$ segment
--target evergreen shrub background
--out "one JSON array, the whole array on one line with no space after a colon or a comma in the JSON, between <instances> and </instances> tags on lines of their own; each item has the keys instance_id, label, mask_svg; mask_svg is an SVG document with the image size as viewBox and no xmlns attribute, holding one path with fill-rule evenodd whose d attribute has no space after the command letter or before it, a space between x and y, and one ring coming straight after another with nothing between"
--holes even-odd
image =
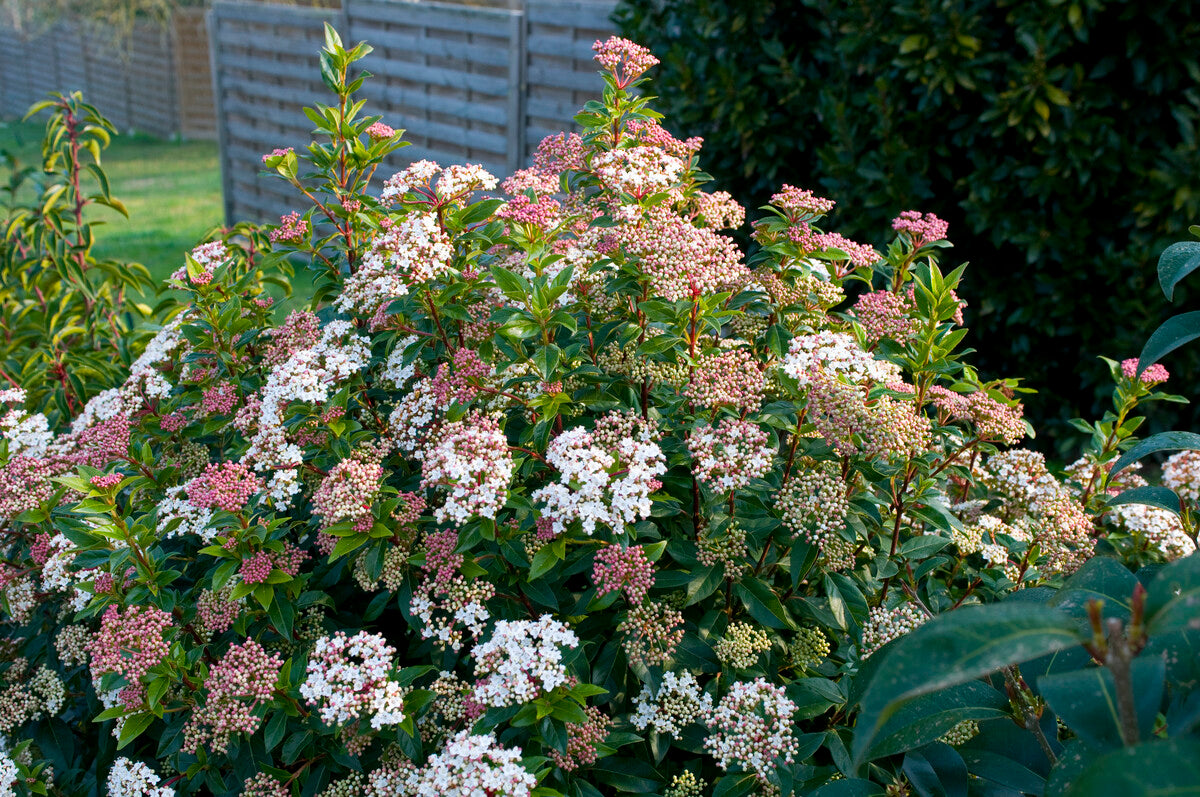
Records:
<instances>
[{"instance_id":1,"label":"evergreen shrub background","mask_svg":"<svg viewBox=\"0 0 1200 797\"><path fill-rule=\"evenodd\" d=\"M1039 395L1025 399L1030 418L1047 433L1034 444L1043 449L1069 447L1065 418L1094 413L1108 372L1097 356L1136 357L1146 329L1168 312L1152 267L1160 251L1200 218L1200 157L1195 138L1200 109L1200 24L1187 2L901 0L886 3L825 0L622 0L615 16L625 35L651 48L663 61L649 85L676 136L705 136L706 168L748 207L761 206L782 181L807 186L857 211L829 218L838 231L872 244L898 207L932 211L951 222L952 237L973 263L962 290L985 376L1022 374ZM1156 412L1156 426L1195 426L1193 407ZM1196 373L1197 351L1166 361L1179 374Z\"/></svg>"}]
</instances>

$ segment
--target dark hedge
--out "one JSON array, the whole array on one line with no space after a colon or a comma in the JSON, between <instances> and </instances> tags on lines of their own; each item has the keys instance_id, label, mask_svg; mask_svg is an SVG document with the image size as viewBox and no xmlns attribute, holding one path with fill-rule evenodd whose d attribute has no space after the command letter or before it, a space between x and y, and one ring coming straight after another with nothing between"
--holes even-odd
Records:
<instances>
[{"instance_id":1,"label":"dark hedge","mask_svg":"<svg viewBox=\"0 0 1200 797\"><path fill-rule=\"evenodd\" d=\"M874 244L869 234L904 209L931 211L950 221L960 258L972 261L962 292L985 376L1023 374L1040 393L1026 402L1035 425L1065 439L1064 418L1096 411L1098 396L1107 393L1107 370L1096 356L1135 357L1149 332L1171 311L1154 283L1157 254L1200 219L1200 158L1195 139L1200 110L1200 23L1185 0L1159 2L902 0L886 3L846 0L621 0L615 16L624 34L651 48L663 61L650 84L675 134L705 136L705 168L746 205L758 208L781 181L809 187L856 209L852 217L831 219L835 230ZM1172 386L1185 393L1200 358L1195 352L1172 355L1165 363L1181 379ZM1158 425L1185 428L1196 420L1192 407L1170 416L1162 407L1155 415Z\"/></svg>"}]
</instances>

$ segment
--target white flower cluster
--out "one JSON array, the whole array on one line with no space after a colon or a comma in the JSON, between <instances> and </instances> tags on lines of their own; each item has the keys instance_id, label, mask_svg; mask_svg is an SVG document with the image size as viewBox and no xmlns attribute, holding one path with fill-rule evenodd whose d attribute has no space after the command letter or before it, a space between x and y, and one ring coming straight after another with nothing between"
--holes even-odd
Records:
<instances>
[{"instance_id":1,"label":"white flower cluster","mask_svg":"<svg viewBox=\"0 0 1200 797\"><path fill-rule=\"evenodd\" d=\"M74 583L74 574L70 567L74 561L76 553L75 545L61 532L56 532L49 542L51 553L42 566L42 583L43 591L48 592L67 591Z\"/></svg>"},{"instance_id":2,"label":"white flower cluster","mask_svg":"<svg viewBox=\"0 0 1200 797\"><path fill-rule=\"evenodd\" d=\"M408 294L409 286L435 279L450 268L454 252L451 240L433 213L415 211L387 226L373 241L357 271L345 280L341 294L333 303L340 311L372 314L392 300Z\"/></svg>"},{"instance_id":3,"label":"white flower cluster","mask_svg":"<svg viewBox=\"0 0 1200 797\"><path fill-rule=\"evenodd\" d=\"M342 725L370 715L371 726L377 730L386 725L398 724L403 721L403 693L398 684L388 679L395 651L381 635L360 631L351 638L340 632L331 637L324 637L316 641L308 662L306 680L298 690L308 703L317 707L322 720L328 725Z\"/></svg>"},{"instance_id":4,"label":"white flower cluster","mask_svg":"<svg viewBox=\"0 0 1200 797\"><path fill-rule=\"evenodd\" d=\"M418 381L404 394L389 417L389 425L397 446L403 453L411 455L421 450L425 444L428 433L439 413L439 402L431 386L431 380L427 378Z\"/></svg>"},{"instance_id":5,"label":"white flower cluster","mask_svg":"<svg viewBox=\"0 0 1200 797\"><path fill-rule=\"evenodd\" d=\"M865 660L887 643L913 630L923 624L929 619L927 615L911 603L903 603L891 609L878 606L871 609L862 633L861 658Z\"/></svg>"},{"instance_id":6,"label":"white flower cluster","mask_svg":"<svg viewBox=\"0 0 1200 797\"><path fill-rule=\"evenodd\" d=\"M495 419L489 416L470 414L463 420L446 423L431 443L417 454L422 460L422 488L433 487L443 490L446 495L445 502L433 512L437 521L461 525L474 517L495 518L497 513L506 503L514 465L505 434Z\"/></svg>"},{"instance_id":7,"label":"white flower cluster","mask_svg":"<svg viewBox=\"0 0 1200 797\"><path fill-rule=\"evenodd\" d=\"M636 437L626 436L620 439L614 452L596 445L592 435L581 427L565 431L552 440L547 450L546 461L560 472L559 481L538 489L531 496L533 500L544 503L543 515L552 520L554 533L562 533L571 521L580 519L584 533L592 536L598 523L606 525L618 533L623 532L625 525L650 514L651 508L650 494L659 486L657 477L666 472L665 458L659 446L644 432ZM625 468L624 474L616 478L611 475L618 464Z\"/></svg>"},{"instance_id":8,"label":"white flower cluster","mask_svg":"<svg viewBox=\"0 0 1200 797\"><path fill-rule=\"evenodd\" d=\"M455 164L443 169L434 161L421 160L413 163L400 172L387 179L381 192L380 201L384 206L389 207L402 200L406 194L413 192L424 194L426 199L431 199L433 194L444 200L463 197L467 192L479 190L490 191L498 185L498 179L478 164L459 165ZM431 185L432 179L440 173L435 187Z\"/></svg>"},{"instance_id":9,"label":"white flower cluster","mask_svg":"<svg viewBox=\"0 0 1200 797\"><path fill-rule=\"evenodd\" d=\"M285 468L274 471L267 484L267 495L272 504L277 511L285 511L291 504L292 500L301 490L302 485L300 479L298 468Z\"/></svg>"},{"instance_id":10,"label":"white flower cluster","mask_svg":"<svg viewBox=\"0 0 1200 797\"><path fill-rule=\"evenodd\" d=\"M705 741L705 747L717 760L718 765L726 771L734 763L753 774L764 785L779 759L788 764L794 761L797 743L792 731L792 718L797 706L786 696L783 688L771 684L762 677L750 682L735 682L714 711L710 725L712 731Z\"/></svg>"},{"instance_id":11,"label":"white flower cluster","mask_svg":"<svg viewBox=\"0 0 1200 797\"><path fill-rule=\"evenodd\" d=\"M854 337L847 333L822 331L816 334L792 338L788 352L781 364L782 370L804 387L813 381L814 371L820 370L829 375L840 375L850 382L856 384L884 384L902 379L899 367L892 363L876 359L869 353L863 350Z\"/></svg>"},{"instance_id":12,"label":"white flower cluster","mask_svg":"<svg viewBox=\"0 0 1200 797\"><path fill-rule=\"evenodd\" d=\"M72 421L71 432L76 434L94 425L122 414L131 414L141 407L146 398L165 398L170 394L172 386L155 366L166 360L183 339L180 330L185 314L180 314L164 326L147 345L142 354L131 366L130 374L121 387L103 391L90 399L78 416Z\"/></svg>"},{"instance_id":13,"label":"white flower cluster","mask_svg":"<svg viewBox=\"0 0 1200 797\"><path fill-rule=\"evenodd\" d=\"M499 746L494 734L472 735L465 729L448 740L444 749L430 757L424 767L410 773L403 785L402 797L487 797L491 795L510 797L529 797L538 780L521 765L521 748L506 748ZM390 782L372 784L378 793L387 793Z\"/></svg>"},{"instance_id":14,"label":"white flower cluster","mask_svg":"<svg viewBox=\"0 0 1200 797\"><path fill-rule=\"evenodd\" d=\"M15 387L0 390L0 403L7 404L24 404L27 397L27 391L23 388Z\"/></svg>"},{"instance_id":15,"label":"white flower cluster","mask_svg":"<svg viewBox=\"0 0 1200 797\"><path fill-rule=\"evenodd\" d=\"M682 160L655 147L633 147L622 149L615 149L601 154L595 158L593 164L596 175L608 188L639 197L666 191L674 186L686 168Z\"/></svg>"},{"instance_id":16,"label":"white flower cluster","mask_svg":"<svg viewBox=\"0 0 1200 797\"><path fill-rule=\"evenodd\" d=\"M19 775L19 771L16 764L8 754L4 752L0 752L0 797L16 797L15 785Z\"/></svg>"},{"instance_id":17,"label":"white flower cluster","mask_svg":"<svg viewBox=\"0 0 1200 797\"><path fill-rule=\"evenodd\" d=\"M774 449L768 445L768 435L754 423L725 417L717 426L706 426L693 431L688 438L688 448L693 457L693 470L698 479L712 489L725 492L746 488L751 480L765 476L773 461Z\"/></svg>"},{"instance_id":18,"label":"white flower cluster","mask_svg":"<svg viewBox=\"0 0 1200 797\"><path fill-rule=\"evenodd\" d=\"M256 470L263 470L276 465L291 466L299 464L303 458L301 448L287 442L284 426L284 411L292 401L319 403L328 400L331 390L339 383L366 367L370 359L370 343L365 337L355 334L353 325L346 321L333 321L323 329L321 338L314 346L293 352L284 362L271 371L262 390L259 427L242 461L253 462Z\"/></svg>"},{"instance_id":19,"label":"white flower cluster","mask_svg":"<svg viewBox=\"0 0 1200 797\"><path fill-rule=\"evenodd\" d=\"M49 428L48 420L43 413L29 414L23 410L13 409L0 418L0 433L8 442L8 452L10 457L20 455L34 458L43 456L54 437Z\"/></svg>"},{"instance_id":20,"label":"white flower cluster","mask_svg":"<svg viewBox=\"0 0 1200 797\"><path fill-rule=\"evenodd\" d=\"M1178 515L1167 510L1141 504L1129 503L1114 507L1110 515L1110 522L1115 522L1150 544L1169 560L1174 560L1188 555L1196 550L1194 541L1184 530Z\"/></svg>"},{"instance_id":21,"label":"white flower cluster","mask_svg":"<svg viewBox=\"0 0 1200 797\"><path fill-rule=\"evenodd\" d=\"M190 535L197 535L207 544L211 543L218 531L209 527L213 513L211 509L199 507L189 501L184 493L184 485L165 488L164 497L157 505L157 531L165 539ZM174 529L167 530L168 525L177 518L180 522Z\"/></svg>"},{"instance_id":22,"label":"white flower cluster","mask_svg":"<svg viewBox=\"0 0 1200 797\"><path fill-rule=\"evenodd\" d=\"M1162 484L1177 493L1182 500L1190 502L1200 501L1200 452L1187 450L1176 453L1165 461L1162 468Z\"/></svg>"},{"instance_id":23,"label":"white flower cluster","mask_svg":"<svg viewBox=\"0 0 1200 797\"><path fill-rule=\"evenodd\" d=\"M635 701L636 709L630 720L639 731L651 726L658 732L679 736L684 727L695 722L706 722L713 709L712 696L702 691L694 676L686 670L678 674L668 671L663 674L662 682L656 695L652 696L649 687L644 685Z\"/></svg>"},{"instance_id":24,"label":"white flower cluster","mask_svg":"<svg viewBox=\"0 0 1200 797\"><path fill-rule=\"evenodd\" d=\"M566 669L562 662L564 648L577 648L579 638L568 626L555 620L548 613L535 621L497 621L492 637L474 648L472 654L476 661L475 673L478 679L474 691L474 700L482 705L499 707L529 702L567 682Z\"/></svg>"},{"instance_id":25,"label":"white flower cluster","mask_svg":"<svg viewBox=\"0 0 1200 797\"><path fill-rule=\"evenodd\" d=\"M114 762L107 779L107 788L109 797L174 797L175 790L167 786L158 786L161 780L160 776L144 763L133 761L125 757L120 757Z\"/></svg>"},{"instance_id":26,"label":"white flower cluster","mask_svg":"<svg viewBox=\"0 0 1200 797\"><path fill-rule=\"evenodd\" d=\"M398 389L402 389L416 373L416 363L405 363L405 352L408 347L417 341L417 336L409 335L397 341L388 358L380 375L383 380L391 382Z\"/></svg>"}]
</instances>

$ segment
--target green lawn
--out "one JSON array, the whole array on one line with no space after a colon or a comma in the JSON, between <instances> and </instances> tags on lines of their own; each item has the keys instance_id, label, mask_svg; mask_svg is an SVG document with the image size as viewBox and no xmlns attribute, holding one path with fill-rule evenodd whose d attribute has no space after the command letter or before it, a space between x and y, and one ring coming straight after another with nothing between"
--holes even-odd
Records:
<instances>
[{"instance_id":1,"label":"green lawn","mask_svg":"<svg viewBox=\"0 0 1200 797\"><path fill-rule=\"evenodd\" d=\"M91 218L106 223L96 230L96 256L143 263L157 279L165 277L181 265L183 254L200 242L207 231L223 221L218 150L215 142L189 141L166 141L138 135L118 135L103 155L103 165L109 180L113 196L125 203L130 215L129 220L106 208L96 208ZM43 126L36 121L0 124L0 148L12 152L23 165L39 163Z\"/></svg>"}]
</instances>

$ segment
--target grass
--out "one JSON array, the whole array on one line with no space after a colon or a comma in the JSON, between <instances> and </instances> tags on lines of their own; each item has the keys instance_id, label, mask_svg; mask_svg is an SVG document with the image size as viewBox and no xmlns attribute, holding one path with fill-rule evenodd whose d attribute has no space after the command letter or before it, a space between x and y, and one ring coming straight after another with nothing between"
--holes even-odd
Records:
<instances>
[{"instance_id":1,"label":"grass","mask_svg":"<svg viewBox=\"0 0 1200 797\"><path fill-rule=\"evenodd\" d=\"M96 229L96 257L144 264L156 279L163 279L183 263L183 254L204 240L205 233L223 221L218 150L216 142L188 141L166 141L138 135L117 135L101 158L114 197L125 203L129 218L103 207L96 207L89 218L106 223ZM13 154L21 165L38 165L43 127L38 121L0 123L0 148ZM31 199L32 193L19 195L19 199Z\"/></svg>"}]
</instances>

